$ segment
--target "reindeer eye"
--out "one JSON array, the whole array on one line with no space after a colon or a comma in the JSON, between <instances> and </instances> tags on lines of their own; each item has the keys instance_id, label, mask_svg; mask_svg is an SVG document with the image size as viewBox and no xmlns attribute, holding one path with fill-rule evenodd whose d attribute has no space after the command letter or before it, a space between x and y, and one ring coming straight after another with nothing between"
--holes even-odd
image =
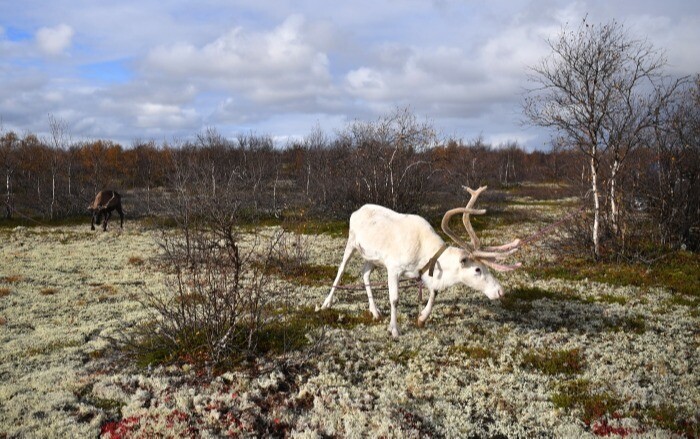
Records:
<instances>
[{"instance_id":1,"label":"reindeer eye","mask_svg":"<svg viewBox=\"0 0 700 439\"><path fill-rule=\"evenodd\" d=\"M481 274L481 270L482 271L480 267L475 267L475 271L477 274Z\"/></svg>"}]
</instances>

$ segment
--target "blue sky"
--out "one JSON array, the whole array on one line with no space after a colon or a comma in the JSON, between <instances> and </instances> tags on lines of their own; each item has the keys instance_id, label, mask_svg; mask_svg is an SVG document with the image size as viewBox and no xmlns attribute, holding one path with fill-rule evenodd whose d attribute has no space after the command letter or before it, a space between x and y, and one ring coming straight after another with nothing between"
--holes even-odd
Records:
<instances>
[{"instance_id":1,"label":"blue sky","mask_svg":"<svg viewBox=\"0 0 700 439\"><path fill-rule=\"evenodd\" d=\"M621 21L633 37L644 38L667 55L669 74L684 75L700 73L700 2L673 0L598 1L516 0L475 1L441 0L426 1L410 0L333 2L319 1L204 0L196 2L157 0L122 1L84 0L0 0L0 117L2 130L47 134L49 114L65 122L73 140L111 139L128 146L136 139L160 142L188 138L211 126L229 139L248 132L271 135L280 143L304 137L318 126L331 135L355 119L370 120L407 105L421 119L429 119L442 135L470 140L479 136L495 145L515 140L528 149L546 148L548 133L522 124L521 102L529 68L547 54L546 38L554 38L564 25L576 26L586 14L591 22Z\"/></svg>"}]
</instances>

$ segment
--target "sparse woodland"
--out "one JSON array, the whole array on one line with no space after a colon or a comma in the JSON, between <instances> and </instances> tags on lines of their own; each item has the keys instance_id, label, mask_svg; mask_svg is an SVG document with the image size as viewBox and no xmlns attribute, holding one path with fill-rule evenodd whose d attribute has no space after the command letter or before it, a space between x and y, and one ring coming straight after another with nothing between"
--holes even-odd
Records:
<instances>
[{"instance_id":1,"label":"sparse woodland","mask_svg":"<svg viewBox=\"0 0 700 439\"><path fill-rule=\"evenodd\" d=\"M582 201L593 220L597 214L599 231L597 258L621 252L635 254L645 247L697 249L700 244L700 151L698 141L700 81L687 84L655 116L655 123L645 130L645 136L625 153L623 165L614 163L619 153L611 147L595 153L598 210L592 201L590 155L568 146L563 140L548 151L524 151L516 145L486 145L479 139L468 141L438 138L433 127L403 108L375 121L354 122L333 137L317 128L302 141L276 147L270 137L253 133L226 140L213 127L196 135L194 140L172 143L135 141L127 147L104 140L67 143L67 134L56 134L50 139L41 139L32 134L1 133L0 142L0 163L4 179L3 203L5 220L50 220L83 215L97 191L107 188L123 193L130 218L163 214L160 210L175 190L186 190L215 198L225 195L236 199L236 207L251 219L295 217L342 220L364 203L378 203L402 212L435 215L463 199L462 185L508 189L527 183L554 183L558 190L536 195L550 197L574 196ZM595 247L585 232L579 244L582 250ZM61 132L60 123L51 119L53 130Z\"/></svg>"}]
</instances>

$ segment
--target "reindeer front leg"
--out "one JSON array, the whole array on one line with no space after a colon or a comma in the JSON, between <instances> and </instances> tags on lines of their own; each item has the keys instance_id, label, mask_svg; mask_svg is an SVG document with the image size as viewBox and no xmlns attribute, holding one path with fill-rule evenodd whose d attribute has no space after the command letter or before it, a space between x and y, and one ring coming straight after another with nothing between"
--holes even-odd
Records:
<instances>
[{"instance_id":1,"label":"reindeer front leg","mask_svg":"<svg viewBox=\"0 0 700 439\"><path fill-rule=\"evenodd\" d=\"M334 298L334 294L339 283L341 279L346 266L355 249L350 242L348 242L345 249L342 261L339 267L337 275L334 281L329 294L324 301L321 307L317 311L320 309L326 309L331 307L333 303Z\"/></svg>"},{"instance_id":2,"label":"reindeer front leg","mask_svg":"<svg viewBox=\"0 0 700 439\"><path fill-rule=\"evenodd\" d=\"M399 338L399 333L397 323L397 316L398 294L399 274L388 270L388 279L389 297L391 309L391 313L390 324L388 329L394 339Z\"/></svg>"},{"instance_id":3,"label":"reindeer front leg","mask_svg":"<svg viewBox=\"0 0 700 439\"><path fill-rule=\"evenodd\" d=\"M428 301L425 307L421 312L417 320L417 326L422 327L425 325L425 322L431 313L434 302L436 296L436 292L434 289L430 289L430 293Z\"/></svg>"},{"instance_id":4,"label":"reindeer front leg","mask_svg":"<svg viewBox=\"0 0 700 439\"><path fill-rule=\"evenodd\" d=\"M91 224L91 230L95 231L96 214L97 216L96 212L94 212L92 213Z\"/></svg>"}]
</instances>

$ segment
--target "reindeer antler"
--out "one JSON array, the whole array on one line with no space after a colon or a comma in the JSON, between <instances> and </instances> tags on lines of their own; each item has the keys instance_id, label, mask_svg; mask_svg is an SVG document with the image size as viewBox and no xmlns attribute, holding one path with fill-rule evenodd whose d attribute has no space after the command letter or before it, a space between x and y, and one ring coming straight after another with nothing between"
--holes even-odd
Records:
<instances>
[{"instance_id":1,"label":"reindeer antler","mask_svg":"<svg viewBox=\"0 0 700 439\"><path fill-rule=\"evenodd\" d=\"M494 261L504 259L518 250L520 243L519 238L505 245L488 247L481 249L480 242L470 222L470 215L479 215L487 213L485 209L474 209L473 207L478 197L488 186L483 186L475 190L468 187L463 187L472 195L465 208L455 208L447 211L444 216L441 225L444 232L458 245L467 251L471 257L498 271L509 271L519 268L522 264L506 265L500 264ZM462 213L462 222L471 240L471 245L460 238L449 226L450 219L455 215Z\"/></svg>"}]
</instances>

